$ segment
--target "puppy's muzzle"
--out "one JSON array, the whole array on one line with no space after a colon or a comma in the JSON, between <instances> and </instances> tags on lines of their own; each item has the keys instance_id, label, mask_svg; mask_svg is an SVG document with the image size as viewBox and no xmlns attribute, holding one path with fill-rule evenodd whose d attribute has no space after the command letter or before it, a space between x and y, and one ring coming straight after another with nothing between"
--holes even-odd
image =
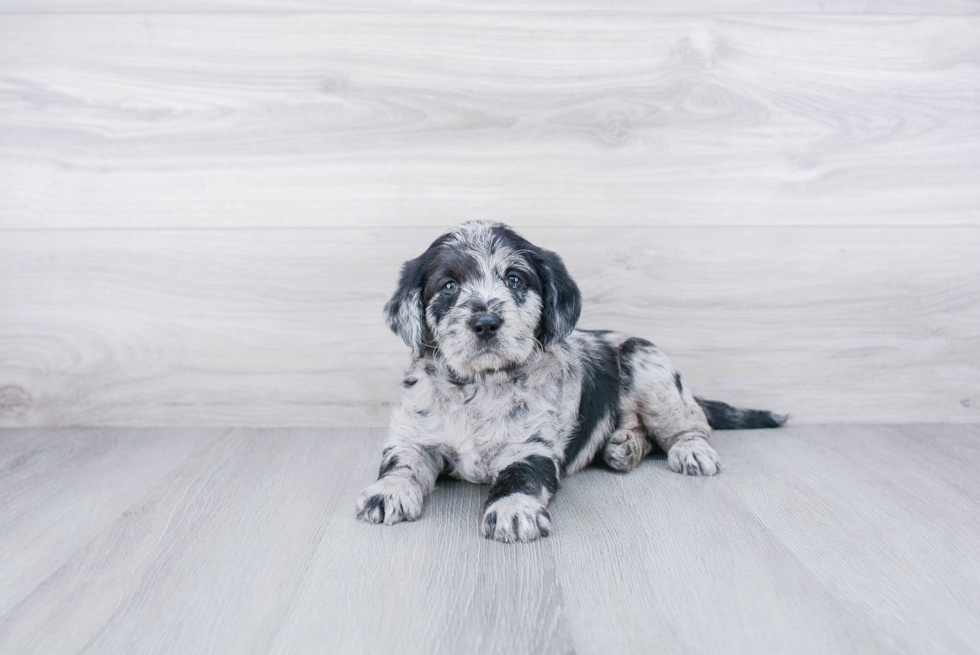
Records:
<instances>
[{"instance_id":1,"label":"puppy's muzzle","mask_svg":"<svg viewBox=\"0 0 980 655\"><path fill-rule=\"evenodd\" d=\"M494 314L482 313L474 316L470 321L470 327L480 340L491 340L496 334L503 322L502 318Z\"/></svg>"}]
</instances>

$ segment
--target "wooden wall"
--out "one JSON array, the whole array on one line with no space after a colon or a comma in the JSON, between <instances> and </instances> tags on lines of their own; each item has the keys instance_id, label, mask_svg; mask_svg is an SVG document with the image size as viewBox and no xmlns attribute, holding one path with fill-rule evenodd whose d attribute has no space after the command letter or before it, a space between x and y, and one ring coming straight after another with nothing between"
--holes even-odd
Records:
<instances>
[{"instance_id":1,"label":"wooden wall","mask_svg":"<svg viewBox=\"0 0 980 655\"><path fill-rule=\"evenodd\" d=\"M683 2L536 0L527 2L246 0L0 0L0 425L384 425L408 351L385 327L380 313L401 262L415 255L446 227L475 217L506 221L564 256L586 296L581 326L623 329L646 336L671 353L699 394L789 412L797 422L967 422L980 420L980 1L698 0Z\"/></svg>"}]
</instances>

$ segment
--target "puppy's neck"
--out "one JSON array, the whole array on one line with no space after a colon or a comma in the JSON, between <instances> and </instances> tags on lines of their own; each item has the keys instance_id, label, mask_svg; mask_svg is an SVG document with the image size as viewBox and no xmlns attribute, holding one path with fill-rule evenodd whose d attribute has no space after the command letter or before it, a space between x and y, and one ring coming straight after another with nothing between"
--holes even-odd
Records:
<instances>
[{"instance_id":1,"label":"puppy's neck","mask_svg":"<svg viewBox=\"0 0 980 655\"><path fill-rule=\"evenodd\" d=\"M435 351L427 351L421 360L425 371L428 375L441 378L453 385L460 386L477 383L488 384L508 384L513 382L517 379L526 378L528 371L541 356L541 352L534 352L529 359L521 363L513 364L497 369L463 373L455 370Z\"/></svg>"}]
</instances>

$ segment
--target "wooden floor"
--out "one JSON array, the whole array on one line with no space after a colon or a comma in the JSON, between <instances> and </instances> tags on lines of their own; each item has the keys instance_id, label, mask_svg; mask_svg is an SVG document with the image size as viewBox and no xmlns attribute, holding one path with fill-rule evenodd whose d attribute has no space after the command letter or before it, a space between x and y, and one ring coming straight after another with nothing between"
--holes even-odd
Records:
<instances>
[{"instance_id":1,"label":"wooden floor","mask_svg":"<svg viewBox=\"0 0 980 655\"><path fill-rule=\"evenodd\" d=\"M551 538L528 545L504 545L482 539L476 530L484 489L459 482L441 483L419 522L391 527L368 526L353 519L355 495L376 473L382 429L6 429L0 436L0 653L138 652L535 653L804 653L960 653L980 651L980 526L980 426L913 426L810 426L715 435L725 468L716 479L688 479L667 471L663 457L650 459L629 475L594 468L565 481L551 508L556 528Z\"/></svg>"}]
</instances>

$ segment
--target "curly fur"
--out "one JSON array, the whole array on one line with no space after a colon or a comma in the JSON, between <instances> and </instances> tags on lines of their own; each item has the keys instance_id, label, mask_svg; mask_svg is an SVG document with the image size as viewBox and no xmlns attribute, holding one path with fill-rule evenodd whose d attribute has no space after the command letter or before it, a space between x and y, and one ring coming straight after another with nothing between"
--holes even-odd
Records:
<instances>
[{"instance_id":1,"label":"curly fur","mask_svg":"<svg viewBox=\"0 0 980 655\"><path fill-rule=\"evenodd\" d=\"M364 491L357 502L357 517L369 522L390 524L418 518L439 473L491 486L481 525L482 535L502 541L530 541L553 530L547 506L562 477L573 474L601 457L613 470L630 471L656 446L667 452L669 469L686 475L714 475L721 469L717 454L707 441L713 426L729 429L780 426L786 418L770 412L740 409L693 396L665 354L646 340L614 332L574 330L581 308L581 294L558 255L533 245L503 223L468 222L443 234L421 256L404 264L398 288L384 309L389 327L413 349L413 362L404 376L401 402L393 411L378 480Z\"/></svg>"}]
</instances>

